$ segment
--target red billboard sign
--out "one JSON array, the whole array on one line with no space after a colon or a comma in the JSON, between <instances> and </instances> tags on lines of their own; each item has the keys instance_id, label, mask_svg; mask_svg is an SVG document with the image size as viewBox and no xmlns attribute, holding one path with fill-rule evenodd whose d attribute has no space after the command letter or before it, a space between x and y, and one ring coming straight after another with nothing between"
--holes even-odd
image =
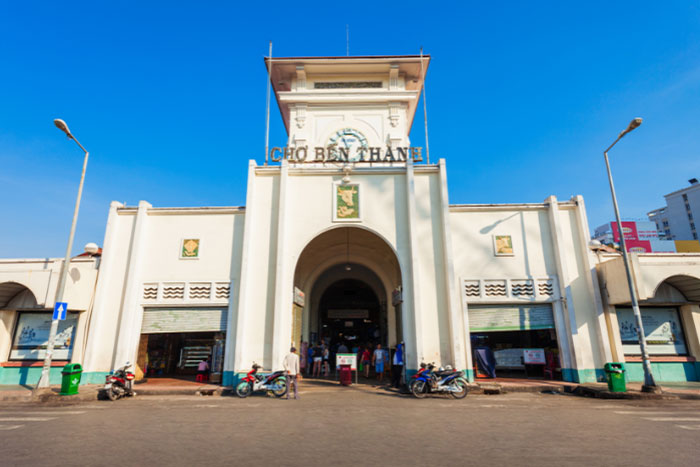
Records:
<instances>
[{"instance_id":1,"label":"red billboard sign","mask_svg":"<svg viewBox=\"0 0 700 467\"><path fill-rule=\"evenodd\" d=\"M632 240L639 240L637 229L636 222L632 221L624 221L621 222L624 235L625 241ZM620 241L620 237L617 223L613 221L612 225L612 229L614 242L619 243Z\"/></svg>"}]
</instances>

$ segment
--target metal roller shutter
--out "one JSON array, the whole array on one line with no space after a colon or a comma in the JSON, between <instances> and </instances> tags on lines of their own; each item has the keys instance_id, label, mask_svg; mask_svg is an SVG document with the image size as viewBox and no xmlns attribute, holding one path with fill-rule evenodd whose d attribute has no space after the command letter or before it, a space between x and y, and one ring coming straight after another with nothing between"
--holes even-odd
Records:
<instances>
[{"instance_id":1,"label":"metal roller shutter","mask_svg":"<svg viewBox=\"0 0 700 467\"><path fill-rule=\"evenodd\" d=\"M142 334L168 333L181 332L199 332L226 331L227 321L227 308L146 308L143 315L142 330Z\"/></svg>"}]
</instances>

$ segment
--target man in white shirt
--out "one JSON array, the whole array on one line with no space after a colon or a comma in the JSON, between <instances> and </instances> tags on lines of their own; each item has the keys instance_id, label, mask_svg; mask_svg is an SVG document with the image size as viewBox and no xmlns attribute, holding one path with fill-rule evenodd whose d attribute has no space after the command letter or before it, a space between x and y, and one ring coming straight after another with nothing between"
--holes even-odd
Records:
<instances>
[{"instance_id":1,"label":"man in white shirt","mask_svg":"<svg viewBox=\"0 0 700 467\"><path fill-rule=\"evenodd\" d=\"M289 355L288 353L283 361L283 365L286 375L286 383L287 387L286 398L289 399L290 383L294 383L294 398L299 400L298 391L299 358L299 357L296 353L296 347L291 347Z\"/></svg>"}]
</instances>

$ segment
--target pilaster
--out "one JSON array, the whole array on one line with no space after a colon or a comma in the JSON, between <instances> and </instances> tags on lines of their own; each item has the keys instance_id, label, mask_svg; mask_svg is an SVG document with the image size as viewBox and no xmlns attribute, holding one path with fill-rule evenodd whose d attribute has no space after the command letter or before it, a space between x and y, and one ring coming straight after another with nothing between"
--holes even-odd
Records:
<instances>
[{"instance_id":1,"label":"pilaster","mask_svg":"<svg viewBox=\"0 0 700 467\"><path fill-rule=\"evenodd\" d=\"M416 369L424 357L422 316L420 310L420 290L418 286L420 273L417 255L419 248L415 227L417 216L416 209L415 180L414 167L410 158L406 165L407 210L408 260L407 277L403 277L404 303L402 309L404 328L410 323L413 324L411 332L414 336L415 349L406 348L406 361L408 369Z\"/></svg>"},{"instance_id":2,"label":"pilaster","mask_svg":"<svg viewBox=\"0 0 700 467\"><path fill-rule=\"evenodd\" d=\"M113 272L116 255L122 251L116 246L118 217L117 209L123 207L122 203L111 201L103 246L103 252L100 260L95 295L95 301L89 319L89 324L86 330L87 334L87 341L83 365L84 371L106 371L110 369L100 365L101 350L104 346L104 342L98 336L107 331L105 321L110 309L119 309L107 300L107 292L109 288L114 286L116 279Z\"/></svg>"},{"instance_id":3,"label":"pilaster","mask_svg":"<svg viewBox=\"0 0 700 467\"><path fill-rule=\"evenodd\" d=\"M595 307L595 317L596 327L595 331L598 345L602 356L605 361L601 362L594 362L597 368L601 368L602 364L612 361L612 353L608 334L605 314L601 296L597 273L594 264L591 260L594 253L592 253L588 246L588 242L591 237L590 234L584 200L582 196L578 195L574 199L576 202L576 218L578 231L579 245L582 255L583 266L587 273L585 275L587 291Z\"/></svg>"},{"instance_id":4,"label":"pilaster","mask_svg":"<svg viewBox=\"0 0 700 467\"><path fill-rule=\"evenodd\" d=\"M117 339L117 349L112 365L112 370L123 365L127 362L135 363L137 354L143 311L138 299L141 285L141 270L142 260L144 256L143 245L147 230L147 210L152 207L147 201L140 201L138 206L132 239L124 291L124 300L121 312L121 319L119 325L119 331Z\"/></svg>"},{"instance_id":5,"label":"pilaster","mask_svg":"<svg viewBox=\"0 0 700 467\"><path fill-rule=\"evenodd\" d=\"M238 284L238 291L229 303L229 309L223 381L224 385L233 384L233 373L243 370L244 366L243 354L246 342L246 320L249 309L248 305L251 285L251 270L250 253L254 239L253 227L256 213L254 208L255 204L254 196L256 176L255 172L257 165L254 160L250 160L249 165L243 240L241 256L241 269Z\"/></svg>"},{"instance_id":6,"label":"pilaster","mask_svg":"<svg viewBox=\"0 0 700 467\"><path fill-rule=\"evenodd\" d=\"M287 188L289 178L288 173L289 166L287 160L281 162L279 189L277 235L276 241L277 245L273 325L272 358L270 369L276 369L281 367L282 361L291 343L292 311L292 299L293 287L290 278L286 247L287 241L287 207L288 203Z\"/></svg>"},{"instance_id":7,"label":"pilaster","mask_svg":"<svg viewBox=\"0 0 700 467\"><path fill-rule=\"evenodd\" d=\"M449 216L449 205L445 159L441 158L438 163L440 179L440 203L442 222L441 229L443 248L442 247L445 282L445 289L447 309L450 330L452 362L456 369L467 369L467 362L472 362L470 345L467 345L463 316L460 312L460 299L454 269L451 238L451 230Z\"/></svg>"},{"instance_id":8,"label":"pilaster","mask_svg":"<svg viewBox=\"0 0 700 467\"><path fill-rule=\"evenodd\" d=\"M572 376L576 381L579 377L567 373L583 368L577 357L576 346L576 340L574 336L577 332L577 326L571 290L567 285L569 275L567 265L565 261L566 254L563 250L563 235L561 226L558 202L556 196L550 196L545 201L548 205L548 214L552 240L552 247L554 254L557 275L560 299L554 303L554 317L557 336L561 351L560 360L564 377L566 379Z\"/></svg>"}]
</instances>

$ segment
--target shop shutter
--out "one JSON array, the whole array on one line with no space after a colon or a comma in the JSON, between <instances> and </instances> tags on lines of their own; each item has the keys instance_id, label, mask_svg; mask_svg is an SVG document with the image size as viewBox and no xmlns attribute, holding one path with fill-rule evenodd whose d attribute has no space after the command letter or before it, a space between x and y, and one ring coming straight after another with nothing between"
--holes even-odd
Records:
<instances>
[{"instance_id":1,"label":"shop shutter","mask_svg":"<svg viewBox=\"0 0 700 467\"><path fill-rule=\"evenodd\" d=\"M554 322L551 304L545 304L543 305L517 305L507 306L503 305L495 306L468 306L470 332L487 332L510 331L545 329L554 329Z\"/></svg>"},{"instance_id":2,"label":"shop shutter","mask_svg":"<svg viewBox=\"0 0 700 467\"><path fill-rule=\"evenodd\" d=\"M144 334L165 333L182 332L201 332L226 331L228 314L226 308L146 308L144 312L141 332Z\"/></svg>"}]
</instances>

